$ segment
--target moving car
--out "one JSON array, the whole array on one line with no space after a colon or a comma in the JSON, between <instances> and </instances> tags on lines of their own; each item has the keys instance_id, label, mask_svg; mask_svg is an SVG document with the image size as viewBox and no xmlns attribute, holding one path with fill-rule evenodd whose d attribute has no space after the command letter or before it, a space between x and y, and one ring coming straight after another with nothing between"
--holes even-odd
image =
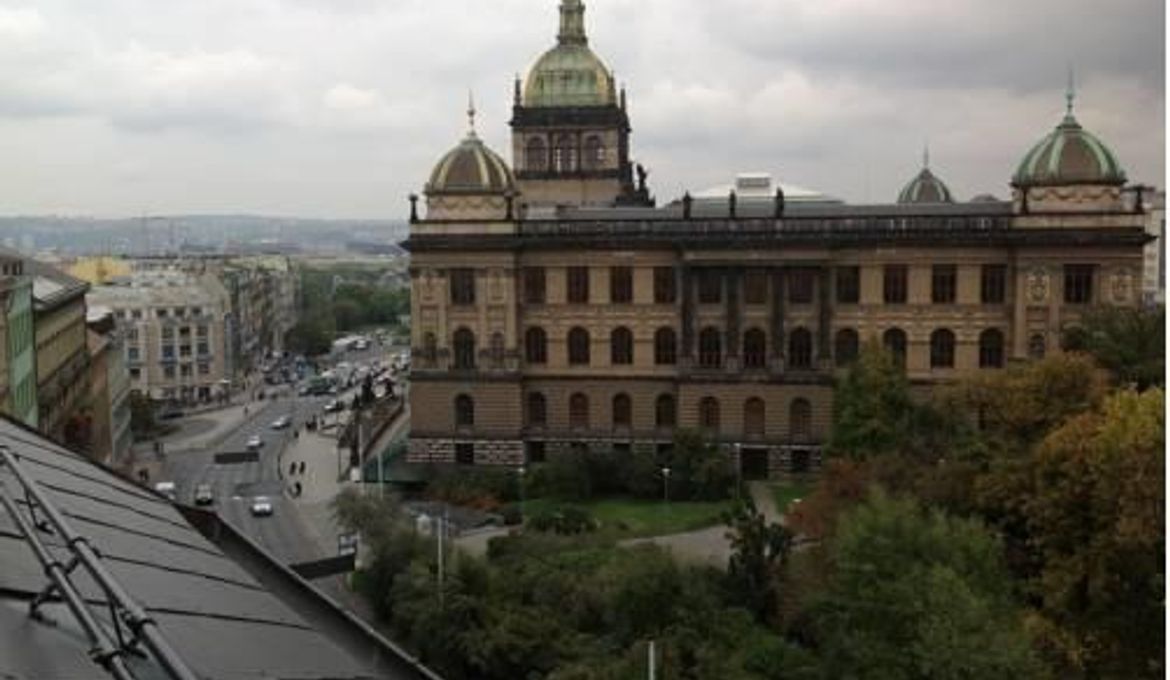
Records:
<instances>
[{"instance_id":1,"label":"moving car","mask_svg":"<svg viewBox=\"0 0 1170 680\"><path fill-rule=\"evenodd\" d=\"M277 419L271 424L271 428L275 430L279 430L288 428L291 424L291 418L288 416L282 416Z\"/></svg>"},{"instance_id":2,"label":"moving car","mask_svg":"<svg viewBox=\"0 0 1170 680\"><path fill-rule=\"evenodd\" d=\"M251 506L251 514L254 516L271 516L273 513L273 507L269 498L265 496L260 496L253 499Z\"/></svg>"},{"instance_id":3,"label":"moving car","mask_svg":"<svg viewBox=\"0 0 1170 680\"><path fill-rule=\"evenodd\" d=\"M212 488L210 484L203 483L196 486L194 493L194 501L196 505L210 505L213 503L214 499Z\"/></svg>"},{"instance_id":4,"label":"moving car","mask_svg":"<svg viewBox=\"0 0 1170 680\"><path fill-rule=\"evenodd\" d=\"M324 413L331 413L338 412L344 409L344 405L341 400L334 399L326 404L323 409Z\"/></svg>"},{"instance_id":5,"label":"moving car","mask_svg":"<svg viewBox=\"0 0 1170 680\"><path fill-rule=\"evenodd\" d=\"M174 482L168 481L163 481L155 484L154 488L156 492L166 497L173 502L176 498L176 486Z\"/></svg>"},{"instance_id":6,"label":"moving car","mask_svg":"<svg viewBox=\"0 0 1170 680\"><path fill-rule=\"evenodd\" d=\"M248 450L257 450L263 447L264 443L262 438L258 435L252 435L247 441L246 446Z\"/></svg>"}]
</instances>

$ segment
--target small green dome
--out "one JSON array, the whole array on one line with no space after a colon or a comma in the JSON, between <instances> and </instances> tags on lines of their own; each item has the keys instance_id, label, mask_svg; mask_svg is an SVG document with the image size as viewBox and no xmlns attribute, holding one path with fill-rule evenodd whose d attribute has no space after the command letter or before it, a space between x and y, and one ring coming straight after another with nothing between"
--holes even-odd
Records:
<instances>
[{"instance_id":1,"label":"small green dome","mask_svg":"<svg viewBox=\"0 0 1170 680\"><path fill-rule=\"evenodd\" d=\"M562 0L560 8L560 28L557 38L557 45L543 54L529 71L523 94L523 105L527 107L586 107L611 105L616 103L615 89L612 75L597 55L589 48L584 25L584 6L581 0Z\"/></svg>"},{"instance_id":2,"label":"small green dome","mask_svg":"<svg viewBox=\"0 0 1170 680\"><path fill-rule=\"evenodd\" d=\"M427 195L448 194L468 194L507 193L515 190L514 176L503 159L484 144L473 132L469 132L462 142L443 156L434 168L425 189Z\"/></svg>"},{"instance_id":3,"label":"small green dome","mask_svg":"<svg viewBox=\"0 0 1170 680\"><path fill-rule=\"evenodd\" d=\"M954 200L950 191L943 181L933 174L928 167L923 167L919 173L901 190L897 200L898 204L924 204L953 203Z\"/></svg>"},{"instance_id":4,"label":"small green dome","mask_svg":"<svg viewBox=\"0 0 1170 680\"><path fill-rule=\"evenodd\" d=\"M1012 181L1013 186L1063 185L1072 184L1101 184L1120 185L1125 183L1126 175L1110 149L1092 134L1082 128L1071 112L1071 99L1069 110L1061 123L1026 154L1017 169Z\"/></svg>"}]
</instances>

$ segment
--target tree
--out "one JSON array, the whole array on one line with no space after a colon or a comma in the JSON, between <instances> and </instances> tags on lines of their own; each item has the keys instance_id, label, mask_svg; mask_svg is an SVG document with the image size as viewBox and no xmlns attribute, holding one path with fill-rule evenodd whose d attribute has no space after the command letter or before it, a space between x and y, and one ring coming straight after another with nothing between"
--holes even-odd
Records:
<instances>
[{"instance_id":1,"label":"tree","mask_svg":"<svg viewBox=\"0 0 1170 680\"><path fill-rule=\"evenodd\" d=\"M327 353L331 348L331 331L321 318L311 316L302 319L287 332L286 339L286 344L291 351L310 356L315 356Z\"/></svg>"},{"instance_id":2,"label":"tree","mask_svg":"<svg viewBox=\"0 0 1170 680\"><path fill-rule=\"evenodd\" d=\"M913 407L905 374L892 355L875 339L871 339L863 346L857 359L846 371L835 387L833 399L833 422L828 444L829 450L835 454L861 459L898 451L907 440Z\"/></svg>"},{"instance_id":3,"label":"tree","mask_svg":"<svg viewBox=\"0 0 1170 680\"><path fill-rule=\"evenodd\" d=\"M736 503L733 509L724 514L724 521L731 529L726 535L730 541L732 551L728 566L728 578L730 586L739 603L753 613L757 620L763 622L775 613L778 602L778 591L779 571L784 565L792 546L792 534L788 529L778 523L769 523L763 513L757 510L752 497L748 495Z\"/></svg>"},{"instance_id":4,"label":"tree","mask_svg":"<svg viewBox=\"0 0 1170 680\"><path fill-rule=\"evenodd\" d=\"M154 413L154 407L149 397L137 392L130 392L129 401L131 420L131 428L134 434L138 436L148 435L156 429L157 425Z\"/></svg>"},{"instance_id":5,"label":"tree","mask_svg":"<svg viewBox=\"0 0 1170 680\"><path fill-rule=\"evenodd\" d=\"M1037 450L1031 470L1031 485L1021 488L1015 501L1023 507L1032 544L1037 547L1042 565L1034 588L1042 603L1036 624L1063 677L1162 678L1164 673L1164 463L1164 394L1154 388L1140 394L1129 390L1113 395L1096 411L1074 418L1047 437Z\"/></svg>"},{"instance_id":6,"label":"tree","mask_svg":"<svg viewBox=\"0 0 1170 680\"><path fill-rule=\"evenodd\" d=\"M1068 327L1061 341L1065 349L1087 352L1112 374L1116 382L1123 386L1132 385L1140 390L1164 385L1165 318L1164 307L1148 308L1102 306L1091 310L1083 315L1080 325Z\"/></svg>"},{"instance_id":7,"label":"tree","mask_svg":"<svg viewBox=\"0 0 1170 680\"><path fill-rule=\"evenodd\" d=\"M1038 669L1021 626L997 539L975 521L952 518L938 511L925 511L912 499L893 499L878 490L843 519L831 546L834 570L814 613L823 662L829 677L956 680L1036 677Z\"/></svg>"}]
</instances>

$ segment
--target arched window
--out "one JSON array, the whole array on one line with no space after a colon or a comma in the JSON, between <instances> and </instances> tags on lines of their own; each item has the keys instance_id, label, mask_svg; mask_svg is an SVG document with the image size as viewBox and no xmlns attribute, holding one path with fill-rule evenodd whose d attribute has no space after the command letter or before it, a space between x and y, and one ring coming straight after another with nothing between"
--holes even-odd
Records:
<instances>
[{"instance_id":1,"label":"arched window","mask_svg":"<svg viewBox=\"0 0 1170 680\"><path fill-rule=\"evenodd\" d=\"M840 329L835 336L834 349L834 354L837 366L842 367L846 366L854 362L858 356L859 348L859 334L853 329Z\"/></svg>"},{"instance_id":2,"label":"arched window","mask_svg":"<svg viewBox=\"0 0 1170 680\"><path fill-rule=\"evenodd\" d=\"M676 362L676 335L674 330L668 327L658 328L655 334L655 361L656 365L674 365Z\"/></svg>"},{"instance_id":3,"label":"arched window","mask_svg":"<svg viewBox=\"0 0 1170 680\"><path fill-rule=\"evenodd\" d=\"M585 329L578 327L571 329L568 335L568 341L569 363L572 365L588 365L590 362L590 340L588 332Z\"/></svg>"},{"instance_id":4,"label":"arched window","mask_svg":"<svg viewBox=\"0 0 1170 680\"><path fill-rule=\"evenodd\" d=\"M528 364L545 364L547 361L547 337L545 331L539 327L531 327L525 333L525 359Z\"/></svg>"},{"instance_id":5,"label":"arched window","mask_svg":"<svg viewBox=\"0 0 1170 680\"><path fill-rule=\"evenodd\" d=\"M789 424L790 439L794 441L803 441L808 439L811 434L811 404L807 399L801 398L796 398L790 403Z\"/></svg>"},{"instance_id":6,"label":"arched window","mask_svg":"<svg viewBox=\"0 0 1170 680\"><path fill-rule=\"evenodd\" d=\"M570 427L575 428L587 428L589 425L589 404L588 397L581 393L575 393L571 395L569 403L569 415Z\"/></svg>"},{"instance_id":7,"label":"arched window","mask_svg":"<svg viewBox=\"0 0 1170 680\"><path fill-rule=\"evenodd\" d=\"M904 368L906 364L907 340L905 332L897 328L887 329L883 336L882 340L884 348L891 353L896 364L900 367Z\"/></svg>"},{"instance_id":8,"label":"arched window","mask_svg":"<svg viewBox=\"0 0 1170 680\"><path fill-rule=\"evenodd\" d=\"M765 402L761 399L757 397L753 397L746 400L744 405L743 420L743 432L746 437L764 437L766 418L765 420L766 409Z\"/></svg>"},{"instance_id":9,"label":"arched window","mask_svg":"<svg viewBox=\"0 0 1170 680\"><path fill-rule=\"evenodd\" d=\"M979 367L984 368L1002 368L1004 363L1004 335L997 329L988 329L982 332L979 339Z\"/></svg>"},{"instance_id":10,"label":"arched window","mask_svg":"<svg viewBox=\"0 0 1170 680\"><path fill-rule=\"evenodd\" d=\"M789 337L788 367L795 369L807 369L812 367L812 337L810 332L803 328L796 328Z\"/></svg>"},{"instance_id":11,"label":"arched window","mask_svg":"<svg viewBox=\"0 0 1170 680\"><path fill-rule=\"evenodd\" d=\"M528 425L534 427L542 427L546 425L547 419L547 407L546 400L543 394L536 392L532 392L527 395L526 413Z\"/></svg>"},{"instance_id":12,"label":"arched window","mask_svg":"<svg viewBox=\"0 0 1170 680\"><path fill-rule=\"evenodd\" d=\"M745 332L743 338L743 364L745 368L764 368L766 364L766 351L767 341L766 334L762 330L753 328Z\"/></svg>"},{"instance_id":13,"label":"arched window","mask_svg":"<svg viewBox=\"0 0 1170 680\"><path fill-rule=\"evenodd\" d=\"M718 400L712 397L705 397L699 401L699 426L704 429L717 432L720 426L720 408Z\"/></svg>"},{"instance_id":14,"label":"arched window","mask_svg":"<svg viewBox=\"0 0 1170 680\"><path fill-rule=\"evenodd\" d=\"M435 362L437 358L437 339L435 334L431 332L426 332L423 337L423 357L424 361L431 363Z\"/></svg>"},{"instance_id":15,"label":"arched window","mask_svg":"<svg viewBox=\"0 0 1170 680\"><path fill-rule=\"evenodd\" d=\"M1046 349L1047 341L1043 334L1038 333L1033 335L1029 338L1028 347L1028 354L1031 359L1035 360L1039 360L1044 358L1046 354Z\"/></svg>"},{"instance_id":16,"label":"arched window","mask_svg":"<svg viewBox=\"0 0 1170 680\"><path fill-rule=\"evenodd\" d=\"M699 337L699 363L702 368L719 368L722 364L721 334L717 328L711 327L707 327L702 330Z\"/></svg>"},{"instance_id":17,"label":"arched window","mask_svg":"<svg viewBox=\"0 0 1170 680\"><path fill-rule=\"evenodd\" d=\"M676 407L673 395L667 394L662 394L657 398L655 406L655 422L657 427L662 428L674 427L676 424Z\"/></svg>"},{"instance_id":18,"label":"arched window","mask_svg":"<svg viewBox=\"0 0 1170 680\"><path fill-rule=\"evenodd\" d=\"M553 162L555 171L563 173L572 172L577 169L577 157L575 140L572 135L562 134L556 140L553 152Z\"/></svg>"},{"instance_id":19,"label":"arched window","mask_svg":"<svg viewBox=\"0 0 1170 680\"><path fill-rule=\"evenodd\" d=\"M611 334L611 363L614 365L627 365L633 363L633 334L628 328L620 327L613 330Z\"/></svg>"},{"instance_id":20,"label":"arched window","mask_svg":"<svg viewBox=\"0 0 1170 680\"><path fill-rule=\"evenodd\" d=\"M612 422L614 428L626 428L630 427L632 418L632 408L630 396L624 393L619 393L613 397L612 404Z\"/></svg>"},{"instance_id":21,"label":"arched window","mask_svg":"<svg viewBox=\"0 0 1170 680\"><path fill-rule=\"evenodd\" d=\"M588 169L599 169L605 166L605 149L600 136L592 135L586 138L584 146L584 166Z\"/></svg>"},{"instance_id":22,"label":"arched window","mask_svg":"<svg viewBox=\"0 0 1170 680\"><path fill-rule=\"evenodd\" d=\"M475 368L476 343L474 334L469 330L465 328L459 328L454 335L454 368L457 370L471 370Z\"/></svg>"},{"instance_id":23,"label":"arched window","mask_svg":"<svg viewBox=\"0 0 1170 680\"><path fill-rule=\"evenodd\" d=\"M955 334L947 329L938 329L930 335L930 368L954 368Z\"/></svg>"},{"instance_id":24,"label":"arched window","mask_svg":"<svg viewBox=\"0 0 1170 680\"><path fill-rule=\"evenodd\" d=\"M525 167L531 171L543 172L547 170L548 166L548 156L546 146L542 138L536 137L532 137L527 141L525 160Z\"/></svg>"},{"instance_id":25,"label":"arched window","mask_svg":"<svg viewBox=\"0 0 1170 680\"><path fill-rule=\"evenodd\" d=\"M455 415L455 424L457 428L472 427L474 424L474 402L471 396L462 394L457 396L454 403Z\"/></svg>"},{"instance_id":26,"label":"arched window","mask_svg":"<svg viewBox=\"0 0 1170 680\"><path fill-rule=\"evenodd\" d=\"M497 332L491 336L489 344L489 354L493 368L503 368L505 350L505 340L503 334Z\"/></svg>"}]
</instances>

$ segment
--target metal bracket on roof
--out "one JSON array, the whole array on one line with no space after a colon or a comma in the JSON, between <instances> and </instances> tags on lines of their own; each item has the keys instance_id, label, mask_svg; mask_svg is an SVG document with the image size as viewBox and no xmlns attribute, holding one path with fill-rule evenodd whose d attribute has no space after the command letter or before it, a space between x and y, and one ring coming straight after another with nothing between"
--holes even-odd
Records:
<instances>
[{"instance_id":1,"label":"metal bracket on roof","mask_svg":"<svg viewBox=\"0 0 1170 680\"><path fill-rule=\"evenodd\" d=\"M20 512L4 481L0 478L0 503L8 512L45 571L50 584L37 595L30 607L30 616L46 621L40 607L58 593L83 630L91 646L88 652L93 660L119 680L134 680L123 658L126 654L145 655L138 645L143 644L171 678L178 680L198 680L196 676L163 636L156 623L109 572L85 536L77 533L43 494L35 480L27 475L8 446L0 444L0 466L8 469L24 491L29 517ZM88 604L71 581L72 572L80 565L84 566L87 573L103 592L109 609L109 620L114 624L116 640L111 640L105 626L96 619ZM68 563L64 565L42 542L35 520L37 506L45 517L43 523L64 542L64 548L72 554ZM122 626L130 630L131 636L128 640Z\"/></svg>"}]
</instances>

